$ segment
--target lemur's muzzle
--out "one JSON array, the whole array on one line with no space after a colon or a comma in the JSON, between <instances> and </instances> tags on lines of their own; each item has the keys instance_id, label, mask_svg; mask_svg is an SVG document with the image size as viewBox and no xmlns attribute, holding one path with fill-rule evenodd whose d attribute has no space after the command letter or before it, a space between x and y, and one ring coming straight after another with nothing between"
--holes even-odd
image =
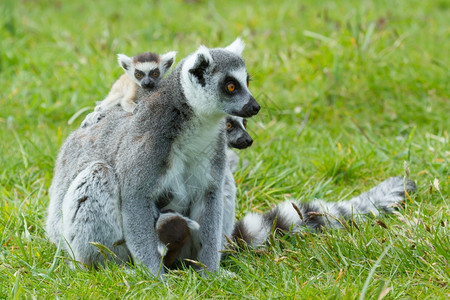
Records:
<instances>
[{"instance_id":1,"label":"lemur's muzzle","mask_svg":"<svg viewBox=\"0 0 450 300\"><path fill-rule=\"evenodd\" d=\"M247 134L245 135L244 135L238 139L237 140L235 144L234 148L240 149L244 149L249 147L252 145L253 141L254 140L250 137L251 136Z\"/></svg>"},{"instance_id":2,"label":"lemur's muzzle","mask_svg":"<svg viewBox=\"0 0 450 300\"><path fill-rule=\"evenodd\" d=\"M256 115L259 111L261 107L260 106L256 101L252 95L250 95L248 102L244 105L239 115L241 117L245 117L243 118L250 117Z\"/></svg>"},{"instance_id":3,"label":"lemur's muzzle","mask_svg":"<svg viewBox=\"0 0 450 300\"><path fill-rule=\"evenodd\" d=\"M154 82L150 80L146 80L142 82L142 87L145 89L150 89L154 88Z\"/></svg>"}]
</instances>

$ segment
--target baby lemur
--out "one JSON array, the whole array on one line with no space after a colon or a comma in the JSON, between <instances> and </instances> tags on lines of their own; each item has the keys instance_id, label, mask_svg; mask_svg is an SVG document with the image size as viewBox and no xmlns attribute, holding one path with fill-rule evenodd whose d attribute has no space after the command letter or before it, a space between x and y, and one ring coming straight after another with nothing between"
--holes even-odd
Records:
<instances>
[{"instance_id":1,"label":"baby lemur","mask_svg":"<svg viewBox=\"0 0 450 300\"><path fill-rule=\"evenodd\" d=\"M83 128L96 123L105 117L103 112L112 107L119 104L126 112L133 112L136 106L135 100L137 99L138 89L140 87L147 91L153 90L164 76L173 64L176 56L176 51L172 51L165 54L160 55L150 52L145 52L132 57L131 58L123 54L118 54L118 62L125 72L113 85L110 91L105 99L97 104L95 111L87 115L81 126Z\"/></svg>"},{"instance_id":2,"label":"baby lemur","mask_svg":"<svg viewBox=\"0 0 450 300\"><path fill-rule=\"evenodd\" d=\"M118 62L125 72L113 85L107 97L97 105L95 111L100 111L105 110L120 103L121 107L128 112L133 112L136 105L135 103L138 87L141 87L146 90L150 90L154 88L163 77L173 64L176 54L175 50L161 55L150 52L142 53L132 57L131 58L123 54L118 54Z\"/></svg>"}]
</instances>

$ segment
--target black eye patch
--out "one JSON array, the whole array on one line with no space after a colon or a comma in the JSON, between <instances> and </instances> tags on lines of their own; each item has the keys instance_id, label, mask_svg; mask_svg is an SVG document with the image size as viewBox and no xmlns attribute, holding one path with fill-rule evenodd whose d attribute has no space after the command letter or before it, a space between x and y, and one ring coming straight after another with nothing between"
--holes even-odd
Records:
<instances>
[{"instance_id":1,"label":"black eye patch","mask_svg":"<svg viewBox=\"0 0 450 300\"><path fill-rule=\"evenodd\" d=\"M145 73L139 70L135 70L135 73L134 74L137 79L140 79L145 76Z\"/></svg>"},{"instance_id":2,"label":"black eye patch","mask_svg":"<svg viewBox=\"0 0 450 300\"><path fill-rule=\"evenodd\" d=\"M229 76L227 76L224 81L223 86L224 90L227 94L231 95L238 91L240 87L238 80L233 77Z\"/></svg>"},{"instance_id":3,"label":"black eye patch","mask_svg":"<svg viewBox=\"0 0 450 300\"><path fill-rule=\"evenodd\" d=\"M156 68L154 69L150 71L149 70L148 76L155 78L159 77L160 76L160 72L158 68Z\"/></svg>"}]
</instances>

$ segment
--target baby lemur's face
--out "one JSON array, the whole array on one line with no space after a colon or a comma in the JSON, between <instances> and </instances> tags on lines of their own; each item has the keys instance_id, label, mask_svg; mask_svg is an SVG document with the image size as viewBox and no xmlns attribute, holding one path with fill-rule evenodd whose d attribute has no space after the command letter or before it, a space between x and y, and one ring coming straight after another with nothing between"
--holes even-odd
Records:
<instances>
[{"instance_id":1,"label":"baby lemur's face","mask_svg":"<svg viewBox=\"0 0 450 300\"><path fill-rule=\"evenodd\" d=\"M240 149L244 149L252 145L253 141L251 137L246 130L247 120L241 117L229 116L226 120L226 129L228 145L230 147Z\"/></svg>"},{"instance_id":2,"label":"baby lemur's face","mask_svg":"<svg viewBox=\"0 0 450 300\"><path fill-rule=\"evenodd\" d=\"M131 58L125 55L121 54L118 55L119 64L133 81L144 89L150 90L154 88L164 76L173 64L176 54L174 50L163 55L159 55L151 52L147 52L139 54Z\"/></svg>"}]
</instances>

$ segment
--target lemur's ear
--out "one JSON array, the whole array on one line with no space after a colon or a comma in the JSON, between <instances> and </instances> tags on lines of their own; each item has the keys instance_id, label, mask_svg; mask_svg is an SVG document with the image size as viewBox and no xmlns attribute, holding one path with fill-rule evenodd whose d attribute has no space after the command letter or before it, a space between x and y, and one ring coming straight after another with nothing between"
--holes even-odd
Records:
<instances>
[{"instance_id":1,"label":"lemur's ear","mask_svg":"<svg viewBox=\"0 0 450 300\"><path fill-rule=\"evenodd\" d=\"M227 50L236 54L240 56L242 56L242 53L245 47L245 43L238 37L234 42L225 48Z\"/></svg>"},{"instance_id":2,"label":"lemur's ear","mask_svg":"<svg viewBox=\"0 0 450 300\"><path fill-rule=\"evenodd\" d=\"M131 58L123 54L118 54L118 61L120 66L126 71L130 70L131 66L132 60Z\"/></svg>"},{"instance_id":3,"label":"lemur's ear","mask_svg":"<svg viewBox=\"0 0 450 300\"><path fill-rule=\"evenodd\" d=\"M161 55L161 64L162 68L161 73L163 74L167 72L173 64L177 53L176 51L172 51L165 54Z\"/></svg>"},{"instance_id":4,"label":"lemur's ear","mask_svg":"<svg viewBox=\"0 0 450 300\"><path fill-rule=\"evenodd\" d=\"M202 45L199 48L193 55L194 62L191 68L189 68L189 73L190 73L196 77L199 82L202 86L205 86L205 81L204 76L205 74L210 68L213 64L213 60L208 48Z\"/></svg>"}]
</instances>

